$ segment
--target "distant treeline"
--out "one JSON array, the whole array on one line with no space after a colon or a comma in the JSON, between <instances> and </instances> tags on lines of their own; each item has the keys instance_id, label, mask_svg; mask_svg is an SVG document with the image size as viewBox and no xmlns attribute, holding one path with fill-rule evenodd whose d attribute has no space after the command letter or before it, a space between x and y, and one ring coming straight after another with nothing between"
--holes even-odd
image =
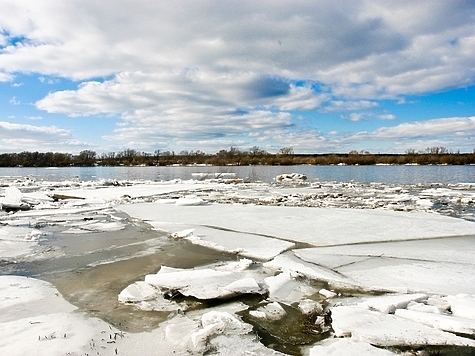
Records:
<instances>
[{"instance_id":1,"label":"distant treeline","mask_svg":"<svg viewBox=\"0 0 475 356\"><path fill-rule=\"evenodd\" d=\"M276 155L254 146L251 150L245 151L232 147L228 150L222 150L215 154L207 154L201 151L180 151L179 153L157 150L153 153L140 152L132 149L128 149L118 153L114 152L98 155L93 150L85 150L76 155L66 153L40 152L5 153L0 155L0 167L57 167L80 166L158 166L206 164L219 166L224 165L334 165L342 164L347 165L370 165L383 164L396 165L415 164L424 165L437 164L458 165L475 164L475 151L471 153L455 153L449 152L443 147L428 148L425 152L417 152L408 149L405 154L373 154L366 151L352 151L347 154L295 154L290 147L282 148Z\"/></svg>"}]
</instances>

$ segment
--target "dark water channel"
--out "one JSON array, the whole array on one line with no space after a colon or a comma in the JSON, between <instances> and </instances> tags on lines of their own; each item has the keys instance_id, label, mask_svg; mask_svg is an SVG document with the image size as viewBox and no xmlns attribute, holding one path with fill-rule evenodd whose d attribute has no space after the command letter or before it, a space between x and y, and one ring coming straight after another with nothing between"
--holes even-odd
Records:
<instances>
[{"instance_id":1,"label":"dark water channel","mask_svg":"<svg viewBox=\"0 0 475 356\"><path fill-rule=\"evenodd\" d=\"M145 311L141 311L118 302L118 294L131 283L144 279L145 275L156 273L162 265L179 268L191 268L220 261L235 260L237 256L194 245L186 241L176 241L159 232L153 230L145 224L128 224L124 230L81 234L70 234L52 233L57 227L50 228L48 238L40 242L47 257L30 261L26 259L2 264L2 274L11 274L38 278L52 283L66 300L83 310L112 324L125 331L138 332L152 329L168 317L168 313Z\"/></svg>"},{"instance_id":2,"label":"dark water channel","mask_svg":"<svg viewBox=\"0 0 475 356\"><path fill-rule=\"evenodd\" d=\"M156 328L160 322L166 320L169 316L169 312L141 311L132 306L119 303L117 299L119 293L127 286L137 281L144 279L145 275L156 273L161 265L179 268L190 268L209 263L230 259L231 256L219 255L214 252L186 242L179 242L160 247L158 251L150 255L142 256L90 267L81 268L66 272L47 274L39 277L52 283L63 295L71 303L108 322L122 330L132 332L138 332L150 330Z\"/></svg>"}]
</instances>

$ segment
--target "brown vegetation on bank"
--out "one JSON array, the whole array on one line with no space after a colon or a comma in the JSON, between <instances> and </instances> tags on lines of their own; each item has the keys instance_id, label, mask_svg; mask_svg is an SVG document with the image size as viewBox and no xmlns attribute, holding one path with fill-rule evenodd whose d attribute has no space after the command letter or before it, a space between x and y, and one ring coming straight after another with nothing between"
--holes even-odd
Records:
<instances>
[{"instance_id":1,"label":"brown vegetation on bank","mask_svg":"<svg viewBox=\"0 0 475 356\"><path fill-rule=\"evenodd\" d=\"M213 165L217 166L228 165L360 165L374 165L378 164L397 165L417 164L422 165L438 164L457 165L475 164L475 151L471 153L452 153L441 147L428 148L425 152L416 152L410 149L404 154L372 154L366 151L362 152L352 151L347 154L336 153L320 154L294 154L292 148L283 148L276 154L271 154L257 147L244 151L232 147L228 150L222 150L215 154L207 154L201 151L182 151L178 153L167 151L162 152L158 150L153 153L140 152L130 149L117 153L113 152L98 156L95 151L87 150L83 151L78 155L63 153L39 152L5 153L0 155L0 167L57 167L80 166L134 166L138 165L147 166L194 165Z\"/></svg>"}]
</instances>

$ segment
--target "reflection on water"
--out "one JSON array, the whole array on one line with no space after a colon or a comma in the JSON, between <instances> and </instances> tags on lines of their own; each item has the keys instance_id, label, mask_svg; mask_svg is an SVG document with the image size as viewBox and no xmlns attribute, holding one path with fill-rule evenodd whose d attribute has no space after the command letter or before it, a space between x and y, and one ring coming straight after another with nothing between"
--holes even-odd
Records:
<instances>
[{"instance_id":1,"label":"reflection on water","mask_svg":"<svg viewBox=\"0 0 475 356\"><path fill-rule=\"evenodd\" d=\"M277 175L285 173L301 173L307 175L310 182L319 181L327 181L348 182L352 181L365 183L372 182L396 184L443 183L475 183L475 165L457 166L320 166L301 165L297 166L211 166L141 167L73 167L52 169L44 168L0 168L0 177L23 177L30 176L36 180L55 181L72 180L87 181L103 179L168 181L176 179L188 180L194 178L192 173L235 173L236 178L246 179L252 182L272 182Z\"/></svg>"},{"instance_id":2,"label":"reflection on water","mask_svg":"<svg viewBox=\"0 0 475 356\"><path fill-rule=\"evenodd\" d=\"M328 328L325 330L321 330L315 320L321 316L317 313L305 314L294 305L279 304L285 312L285 317L278 320L254 317L250 312L259 308L263 304L261 303L247 303L251 308L238 313L244 321L252 325L255 331L259 336L262 343L268 347L283 353L291 355L302 355L301 347L305 345L311 345L330 336L331 326L331 316L325 323ZM308 298L325 304L324 300L318 293ZM328 287L324 282L314 284L320 288Z\"/></svg>"},{"instance_id":3,"label":"reflection on water","mask_svg":"<svg viewBox=\"0 0 475 356\"><path fill-rule=\"evenodd\" d=\"M118 303L118 294L131 283L144 279L145 275L156 273L161 265L179 268L190 268L205 264L231 259L231 256L184 242L177 242L160 248L155 254L95 266L78 269L61 273L48 274L40 276L54 285L68 301L82 309L108 322L122 330L130 332L138 332L151 330L157 327L159 323L165 321L169 316L169 312L145 311L138 310L131 306Z\"/></svg>"}]
</instances>

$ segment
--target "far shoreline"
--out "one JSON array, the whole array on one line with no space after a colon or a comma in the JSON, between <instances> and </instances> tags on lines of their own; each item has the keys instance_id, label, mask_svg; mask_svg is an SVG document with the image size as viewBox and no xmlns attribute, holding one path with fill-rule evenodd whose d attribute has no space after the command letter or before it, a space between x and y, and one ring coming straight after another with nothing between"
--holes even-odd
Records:
<instances>
[{"instance_id":1,"label":"far shoreline","mask_svg":"<svg viewBox=\"0 0 475 356\"><path fill-rule=\"evenodd\" d=\"M340 153L298 154L290 150L283 153L272 154L262 150L243 151L233 148L229 150L222 150L214 154L207 154L201 151L182 151L178 153L167 151L163 152L158 150L153 153L141 152L134 150L126 150L118 153L112 152L99 155L94 151L89 150L81 151L77 156L69 153L38 152L0 153L0 168L31 167L81 167L104 166L110 167L131 166L221 166L281 166L304 165L326 166L333 165L370 165L475 165L475 150L471 153L453 153L442 147L435 147L422 152L409 151L403 154L374 154L367 151L352 151L346 154Z\"/></svg>"}]
</instances>

